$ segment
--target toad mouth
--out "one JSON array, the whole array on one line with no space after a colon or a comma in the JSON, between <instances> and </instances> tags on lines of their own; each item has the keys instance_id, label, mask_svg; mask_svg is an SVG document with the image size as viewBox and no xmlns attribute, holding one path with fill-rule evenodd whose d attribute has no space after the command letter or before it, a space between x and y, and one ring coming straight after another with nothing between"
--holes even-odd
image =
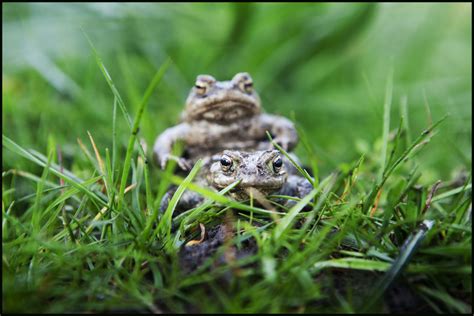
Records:
<instances>
[{"instance_id":1,"label":"toad mouth","mask_svg":"<svg viewBox=\"0 0 474 316\"><path fill-rule=\"evenodd\" d=\"M201 107L200 108L200 109L195 112L195 115L200 115L203 113L215 110L216 109L220 109L227 108L225 109L241 108L249 110L251 110L251 112L258 113L258 108L255 103L249 102L243 100L233 99L229 99L227 100L221 100L210 103L205 106L205 108Z\"/></svg>"},{"instance_id":2,"label":"toad mouth","mask_svg":"<svg viewBox=\"0 0 474 316\"><path fill-rule=\"evenodd\" d=\"M248 196L250 199L254 199L260 204L266 208L266 209L273 210L274 208L271 204L267 198L265 194L264 194L260 191L252 187L250 187L245 189L245 191Z\"/></svg>"},{"instance_id":3,"label":"toad mouth","mask_svg":"<svg viewBox=\"0 0 474 316\"><path fill-rule=\"evenodd\" d=\"M256 186L252 186L241 188L235 188L229 191L231 193L241 195L245 195L250 196L250 194L257 192L257 194L266 194L273 191L277 190L282 186L278 186L277 185L273 186L268 186L262 187Z\"/></svg>"}]
</instances>

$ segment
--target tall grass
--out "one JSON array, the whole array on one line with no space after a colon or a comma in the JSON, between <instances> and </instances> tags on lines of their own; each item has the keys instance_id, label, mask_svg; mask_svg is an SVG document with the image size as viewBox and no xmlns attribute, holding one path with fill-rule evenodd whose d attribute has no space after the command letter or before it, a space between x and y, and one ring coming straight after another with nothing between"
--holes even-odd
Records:
<instances>
[{"instance_id":1,"label":"tall grass","mask_svg":"<svg viewBox=\"0 0 474 316\"><path fill-rule=\"evenodd\" d=\"M470 120L470 89L464 81L470 74L466 67L465 24L462 5L418 5L416 13L406 15L406 6L300 4L293 7L278 4L218 5L195 4L176 6L166 4L106 7L76 4L56 7L67 17L72 7L91 43L77 29L82 54L58 58L44 44L26 68L12 56L12 47L30 44L6 38L9 48L4 48L2 210L2 312L345 312L418 311L472 313L472 190L468 132L463 116ZM252 202L238 203L225 195L235 184L216 192L192 182L202 164L198 163L186 178L173 174L174 162L163 172L152 162L149 146L159 132L174 123L195 74L207 72L223 79L242 69L251 72L268 111L293 115L302 141L297 151L304 164L296 168L313 183L313 191L290 208L267 209ZM199 239L201 223L207 229L230 220L235 234L196 270L187 274L180 265L180 251L188 241ZM52 18L49 5L22 5L4 4L4 36L26 31L33 39L44 31L28 28L38 22L63 25L60 17ZM380 49L395 49L384 37L403 26L390 18L398 15L406 23L418 25L421 32L389 39L404 44L393 60L393 77L387 80L388 67L378 72ZM173 217L176 202L187 188L206 198L201 205ZM171 183L178 187L165 212L159 213L159 203ZM439 38L434 35L445 24L419 18L418 14L456 23ZM233 245L237 254L244 253L248 243L255 243L254 250L219 265L221 256L228 257ZM458 54L450 66L437 62L441 56ZM56 67L30 67L46 58ZM66 76L77 84L79 91L60 80ZM446 52L449 35L458 47ZM437 54L427 44L440 40ZM60 32L77 34L68 23ZM266 36L269 26L282 37ZM225 42L226 34L233 34L223 47L208 44ZM122 31L119 36L108 28L114 24ZM177 43L173 30L181 32ZM92 33L93 23L102 26ZM211 15L213 23L202 23Z\"/></svg>"}]
</instances>

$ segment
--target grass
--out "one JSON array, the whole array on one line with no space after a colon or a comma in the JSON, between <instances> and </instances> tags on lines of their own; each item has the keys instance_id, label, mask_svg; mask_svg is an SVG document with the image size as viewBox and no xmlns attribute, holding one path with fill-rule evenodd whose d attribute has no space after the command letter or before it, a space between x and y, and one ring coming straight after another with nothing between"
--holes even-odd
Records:
<instances>
[{"instance_id":1,"label":"grass","mask_svg":"<svg viewBox=\"0 0 474 316\"><path fill-rule=\"evenodd\" d=\"M410 36L405 43L407 48L392 64L394 70L377 74L377 58L371 68L356 53L369 44L363 35L379 25L379 41L395 21L389 20L382 28L375 17L388 15L387 8L351 7L344 16L337 6L322 4L317 9L301 4L300 8L224 5L212 9L204 5L184 6L179 9L163 5L156 11L147 6L153 16L163 10L170 15L159 15L161 43L154 45L135 34L151 34L134 16L142 11L119 11L115 17L126 25L128 44L108 46L113 37L98 42L86 23L83 28L91 43L78 31L88 52L85 64L72 57L57 61L57 68L79 85L59 84L51 66L11 70L12 65L5 65L4 78L2 201L2 312L249 312L373 312L405 310L445 313L472 313L472 185L467 130L461 116L470 117L464 83L455 84L453 77L466 75L454 59L444 88L422 81L429 88L424 92L416 83L435 74L445 74L443 64L432 65L421 52L433 51L437 26L409 14L404 19L433 27L432 31L419 27L426 49ZM158 132L174 124L172 120L182 108L182 97L196 73L215 71L218 78L236 70L225 61L238 56L235 67L251 72L268 111L285 113L296 122L301 140L296 153L304 163L296 168L313 183L314 190L289 209L269 210L250 203L234 202L225 194L234 184L217 193L191 182L201 166L199 162L185 179L173 174L174 161L163 172L152 162L150 148ZM199 269L187 275L179 267L179 248L188 241L200 239L199 223L207 227L229 220L237 232L229 242L241 250L249 240L257 244L257 252L216 267L212 264L221 255L228 255L230 244L226 244ZM209 9L236 41L215 52L185 33ZM25 28L31 15L41 19L44 7L5 5L7 28L21 20ZM204 195L205 203L173 218L175 204L186 188ZM274 25L284 17L289 26L279 41L259 35L263 25ZM367 75L351 90L338 76L355 76L348 64L358 61ZM195 49L181 52L166 35L166 25L182 24L181 44ZM165 213L159 213L159 202L170 184L179 186ZM351 99L360 108L312 107L292 104L346 104ZM254 56L235 55L245 42L256 46ZM307 38L307 50L293 55L291 49ZM455 19L459 7L453 6L439 19ZM436 15L445 9L430 5L421 11ZM202 32L211 42L226 32ZM311 33L319 25L327 25L327 33ZM345 31L353 29L353 41L345 42ZM103 52L120 45L115 57ZM95 22L99 11L84 16ZM248 23L242 29L236 21L246 18ZM461 40L453 54L463 54ZM159 54L164 46L172 61ZM454 27L443 31L461 37ZM375 19L372 26L360 22ZM350 124L358 120L360 131ZM449 147L442 139L452 141L454 147ZM456 176L464 166L464 178ZM441 102L451 106L450 115ZM326 116L331 125L314 113ZM318 68L318 76L307 74ZM393 8L405 13L401 5Z\"/></svg>"}]
</instances>

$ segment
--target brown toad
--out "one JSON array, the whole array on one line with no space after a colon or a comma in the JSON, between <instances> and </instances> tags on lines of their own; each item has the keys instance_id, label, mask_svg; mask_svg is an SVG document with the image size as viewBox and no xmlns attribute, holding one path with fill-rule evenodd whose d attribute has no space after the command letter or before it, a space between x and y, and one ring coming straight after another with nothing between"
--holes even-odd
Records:
<instances>
[{"instance_id":1,"label":"brown toad","mask_svg":"<svg viewBox=\"0 0 474 316\"><path fill-rule=\"evenodd\" d=\"M241 180L228 194L237 201L241 201L249 199L251 195L256 198L266 197L271 194L291 196L301 198L308 194L312 188L311 183L303 177L292 173L292 169L288 166L288 162L283 160L278 150L272 150L248 152L226 150L221 154L217 154L205 160L201 169L195 178L195 182L200 185L217 191L222 189L237 181ZM175 215L187 210L195 207L203 202L204 198L196 192L186 190L179 201L175 211ZM165 211L168 206L170 199L176 190L176 187L168 191L163 198L160 207L161 211ZM292 200L279 201L288 207L296 203Z\"/></svg>"},{"instance_id":2,"label":"brown toad","mask_svg":"<svg viewBox=\"0 0 474 316\"><path fill-rule=\"evenodd\" d=\"M229 81L218 81L210 75L198 75L195 85L191 90L186 101L186 106L181 118L182 123L167 129L157 137L154 146L154 155L161 168L165 168L166 162L170 159L176 160L181 168L185 170L190 168L199 158L208 157L227 149L247 151L268 149L273 148L266 135L266 130L270 133L276 142L288 151L292 150L298 142L298 137L293 124L290 120L280 116L262 113L261 102L257 93L254 89L252 79L248 73L238 73ZM183 157L176 157L171 154L172 147L178 141L184 141L185 148Z\"/></svg>"}]
</instances>

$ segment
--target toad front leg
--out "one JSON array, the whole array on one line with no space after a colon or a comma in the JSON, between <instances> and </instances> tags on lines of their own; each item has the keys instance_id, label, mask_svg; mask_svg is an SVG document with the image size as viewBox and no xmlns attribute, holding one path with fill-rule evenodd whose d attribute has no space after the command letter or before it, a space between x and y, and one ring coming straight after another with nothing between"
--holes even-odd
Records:
<instances>
[{"instance_id":1,"label":"toad front leg","mask_svg":"<svg viewBox=\"0 0 474 316\"><path fill-rule=\"evenodd\" d=\"M183 123L167 129L156 139L154 146L154 156L157 162L163 170L164 169L168 160L175 160L178 164L181 169L186 170L190 170L192 167L190 162L184 158L175 156L171 154L173 146L177 141L181 140L185 140L190 131L190 127L187 123Z\"/></svg>"}]
</instances>

